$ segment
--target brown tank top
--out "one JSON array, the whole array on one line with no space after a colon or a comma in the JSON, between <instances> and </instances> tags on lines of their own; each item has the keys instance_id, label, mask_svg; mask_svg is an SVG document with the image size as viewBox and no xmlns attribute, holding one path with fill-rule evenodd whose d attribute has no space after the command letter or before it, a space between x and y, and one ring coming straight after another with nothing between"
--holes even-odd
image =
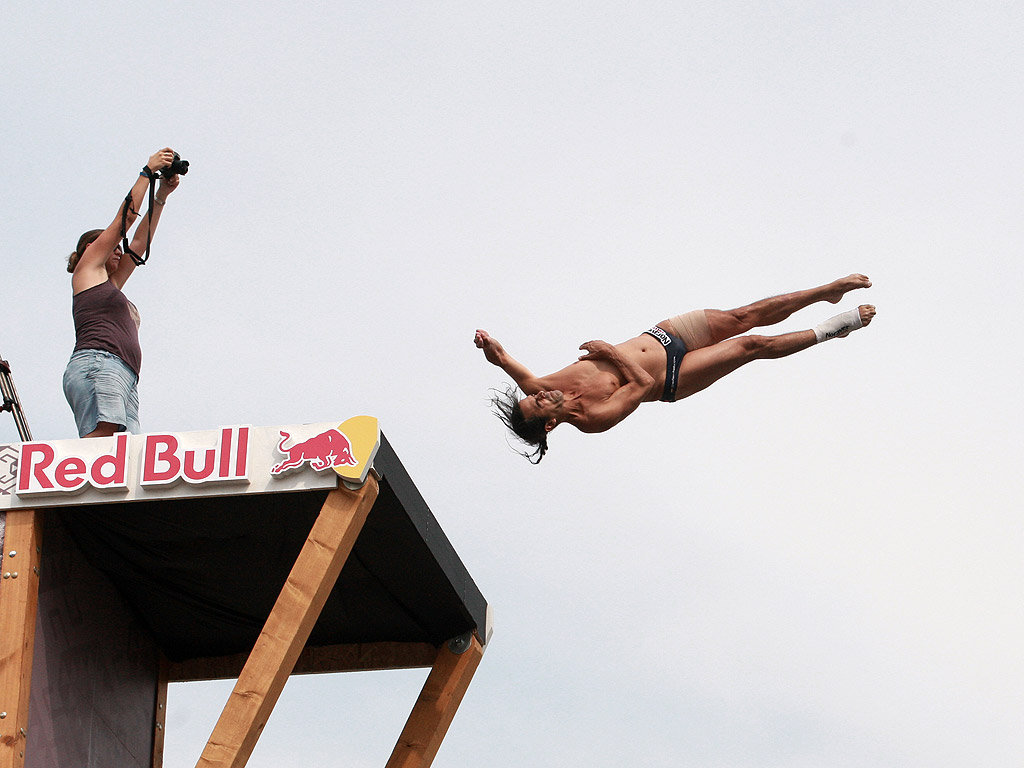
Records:
<instances>
[{"instance_id":1,"label":"brown tank top","mask_svg":"<svg viewBox=\"0 0 1024 768\"><path fill-rule=\"evenodd\" d=\"M138 337L138 314L134 306L111 281L106 281L73 296L73 316L76 334L75 351L94 349L102 350L115 354L138 375L141 369L142 355Z\"/></svg>"}]
</instances>

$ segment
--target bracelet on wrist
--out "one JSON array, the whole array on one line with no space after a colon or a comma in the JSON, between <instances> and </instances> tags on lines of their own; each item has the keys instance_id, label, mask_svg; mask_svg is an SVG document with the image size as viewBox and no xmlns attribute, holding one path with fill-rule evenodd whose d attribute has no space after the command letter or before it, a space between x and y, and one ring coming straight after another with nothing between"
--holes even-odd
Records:
<instances>
[{"instance_id":1,"label":"bracelet on wrist","mask_svg":"<svg viewBox=\"0 0 1024 768\"><path fill-rule=\"evenodd\" d=\"M157 198L154 197L154 203L157 205L164 205L166 202L166 198L165 200L161 200Z\"/></svg>"}]
</instances>

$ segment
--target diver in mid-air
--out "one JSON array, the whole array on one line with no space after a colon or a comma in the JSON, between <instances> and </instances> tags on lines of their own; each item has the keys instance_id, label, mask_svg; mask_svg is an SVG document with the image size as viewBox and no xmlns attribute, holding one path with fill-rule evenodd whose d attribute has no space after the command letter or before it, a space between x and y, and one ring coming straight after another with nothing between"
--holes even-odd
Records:
<instances>
[{"instance_id":1,"label":"diver in mid-air","mask_svg":"<svg viewBox=\"0 0 1024 768\"><path fill-rule=\"evenodd\" d=\"M752 360L783 358L831 338L840 338L869 324L877 311L870 304L839 314L812 329L775 336L743 335L751 329L780 323L796 311L822 300L837 304L847 292L872 285L865 275L853 274L819 287L764 299L733 310L699 309L665 320L638 336L614 346L604 341L589 341L579 346L585 353L577 361L557 372L539 378L504 351L502 345L485 331L477 329L474 340L489 362L502 368L527 396L520 398L513 386L493 399L497 415L518 438L535 449L523 454L538 464L548 449L547 434L564 421L587 433L604 432L617 424L644 402L680 400L698 392Z\"/></svg>"}]
</instances>

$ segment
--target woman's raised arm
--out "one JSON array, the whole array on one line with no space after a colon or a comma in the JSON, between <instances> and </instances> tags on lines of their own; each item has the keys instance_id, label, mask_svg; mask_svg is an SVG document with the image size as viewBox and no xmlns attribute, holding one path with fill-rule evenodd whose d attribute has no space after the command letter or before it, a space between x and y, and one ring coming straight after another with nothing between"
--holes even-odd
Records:
<instances>
[{"instance_id":1,"label":"woman's raised arm","mask_svg":"<svg viewBox=\"0 0 1024 768\"><path fill-rule=\"evenodd\" d=\"M129 197L122 201L113 220L85 249L80 255L72 277L73 291L76 293L104 282L108 276L106 272L106 262L117 246L121 237L122 219L125 219L125 206L127 205L126 229L131 227L137 219L148 189L150 178L144 171L138 177L130 190ZM146 166L151 174L156 171L169 165L173 159L173 150L165 148L153 154L149 159Z\"/></svg>"}]
</instances>

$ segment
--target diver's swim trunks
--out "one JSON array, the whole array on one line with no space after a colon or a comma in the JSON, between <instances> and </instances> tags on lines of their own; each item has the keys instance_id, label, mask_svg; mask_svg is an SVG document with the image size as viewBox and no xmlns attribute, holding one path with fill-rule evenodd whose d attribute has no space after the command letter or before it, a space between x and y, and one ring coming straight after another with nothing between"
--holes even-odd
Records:
<instances>
[{"instance_id":1,"label":"diver's swim trunks","mask_svg":"<svg viewBox=\"0 0 1024 768\"><path fill-rule=\"evenodd\" d=\"M678 383L678 379L681 362L687 351L687 347L681 339L657 326L643 332L658 340L665 349L667 357L666 366L666 374L663 394L660 399L665 402L674 402Z\"/></svg>"},{"instance_id":2,"label":"diver's swim trunks","mask_svg":"<svg viewBox=\"0 0 1024 768\"><path fill-rule=\"evenodd\" d=\"M674 402L676 398L681 361L685 353L712 345L711 329L706 315L706 310L694 310L668 319L646 332L660 341L666 349L667 357L667 366L664 392L661 401ZM667 331L660 326L665 326L671 330Z\"/></svg>"}]
</instances>

